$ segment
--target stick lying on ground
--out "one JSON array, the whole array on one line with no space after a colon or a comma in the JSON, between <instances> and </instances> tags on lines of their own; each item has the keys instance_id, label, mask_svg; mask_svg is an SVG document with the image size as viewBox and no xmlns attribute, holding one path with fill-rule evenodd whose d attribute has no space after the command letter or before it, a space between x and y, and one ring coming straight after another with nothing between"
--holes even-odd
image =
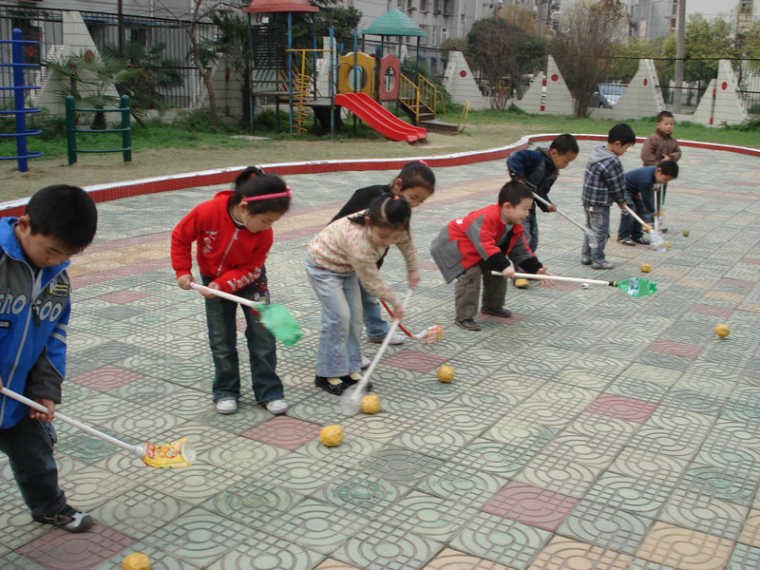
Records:
<instances>
[{"instance_id":1,"label":"stick lying on ground","mask_svg":"<svg viewBox=\"0 0 760 570\"><path fill-rule=\"evenodd\" d=\"M433 344L439 341L443 336L443 330L441 326L436 324L431 326L419 333L413 333L407 329L404 325L399 322L398 327L407 337L417 340L421 340L425 344ZM394 317L393 313L385 301L381 298L380 302L392 318Z\"/></svg>"},{"instance_id":2,"label":"stick lying on ground","mask_svg":"<svg viewBox=\"0 0 760 570\"><path fill-rule=\"evenodd\" d=\"M258 313L261 324L285 345L291 346L297 343L303 336L302 330L289 311L283 304L267 304L262 302L258 302L192 282L190 286L198 291L210 294L247 306Z\"/></svg>"},{"instance_id":3,"label":"stick lying on ground","mask_svg":"<svg viewBox=\"0 0 760 570\"><path fill-rule=\"evenodd\" d=\"M392 336L400 322L395 317L379 349L375 355L369 367L359 383L346 389L341 396L341 404L344 415L351 416L356 414L359 410L361 399L364 395L371 375L383 354L387 348ZM409 288L403 302L403 308L405 310L413 290Z\"/></svg>"},{"instance_id":4,"label":"stick lying on ground","mask_svg":"<svg viewBox=\"0 0 760 570\"><path fill-rule=\"evenodd\" d=\"M593 285L602 285L615 287L624 291L631 297L640 297L652 295L656 292L657 288L656 283L647 279L634 277L621 281L611 281L591 279L568 277L538 274L515 273L514 278L522 278L536 280L566 282ZM492 271L491 274L497 276L501 276L502 272Z\"/></svg>"},{"instance_id":5,"label":"stick lying on ground","mask_svg":"<svg viewBox=\"0 0 760 570\"><path fill-rule=\"evenodd\" d=\"M151 443L133 445L113 437L75 419L56 411L54 417L72 425L102 440L122 448L141 458L145 464L152 467L165 468L173 467L177 468L189 466L195 460L196 454L187 442L187 436L168 444L155 445ZM4 386L0 388L0 393L44 413L48 413L48 408Z\"/></svg>"}]
</instances>

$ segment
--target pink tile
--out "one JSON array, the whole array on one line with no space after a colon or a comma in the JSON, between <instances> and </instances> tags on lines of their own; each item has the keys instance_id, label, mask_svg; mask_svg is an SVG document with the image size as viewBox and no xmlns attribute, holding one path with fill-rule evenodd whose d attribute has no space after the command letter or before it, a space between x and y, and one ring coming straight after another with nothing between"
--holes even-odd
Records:
<instances>
[{"instance_id":1,"label":"pink tile","mask_svg":"<svg viewBox=\"0 0 760 570\"><path fill-rule=\"evenodd\" d=\"M71 381L96 390L107 391L115 389L139 379L143 377L139 373L110 365L107 365L78 376L66 380Z\"/></svg>"},{"instance_id":2,"label":"pink tile","mask_svg":"<svg viewBox=\"0 0 760 570\"><path fill-rule=\"evenodd\" d=\"M492 497L482 510L489 513L504 517L547 530L552 531L556 530L573 509L577 501L575 498L523 483L511 482L501 489L497 494Z\"/></svg>"},{"instance_id":3,"label":"pink tile","mask_svg":"<svg viewBox=\"0 0 760 570\"><path fill-rule=\"evenodd\" d=\"M448 360L448 358L432 355L410 350L404 350L384 360L383 364L389 366L396 366L408 370L418 372L428 372L437 368Z\"/></svg>"},{"instance_id":4,"label":"pink tile","mask_svg":"<svg viewBox=\"0 0 760 570\"><path fill-rule=\"evenodd\" d=\"M126 289L124 290L118 291L98 296L99 299L113 303L121 304L125 304L148 297L148 295Z\"/></svg>"},{"instance_id":5,"label":"pink tile","mask_svg":"<svg viewBox=\"0 0 760 570\"><path fill-rule=\"evenodd\" d=\"M501 323L506 324L513 324L518 322L524 319L526 315L517 314L513 313L511 317L507 318L507 319L490 315L479 313L476 318L484 321Z\"/></svg>"},{"instance_id":6,"label":"pink tile","mask_svg":"<svg viewBox=\"0 0 760 570\"><path fill-rule=\"evenodd\" d=\"M725 317L730 317L733 313L733 309L724 307L719 307L710 305L702 304L694 304L690 309L691 312L712 316Z\"/></svg>"},{"instance_id":7,"label":"pink tile","mask_svg":"<svg viewBox=\"0 0 760 570\"><path fill-rule=\"evenodd\" d=\"M756 265L760 265L760 258L743 258L740 260L742 263L746 263Z\"/></svg>"},{"instance_id":8,"label":"pink tile","mask_svg":"<svg viewBox=\"0 0 760 570\"><path fill-rule=\"evenodd\" d=\"M674 356L689 358L696 358L702 350L702 347L673 341L658 339L648 346L648 350L653 352L662 353Z\"/></svg>"},{"instance_id":9,"label":"pink tile","mask_svg":"<svg viewBox=\"0 0 760 570\"><path fill-rule=\"evenodd\" d=\"M63 570L79 570L92 567L106 560L115 554L127 548L134 543L132 539L106 526L96 523L87 533L73 534L61 529L54 529L37 539L21 547L18 552L48 569Z\"/></svg>"},{"instance_id":10,"label":"pink tile","mask_svg":"<svg viewBox=\"0 0 760 570\"><path fill-rule=\"evenodd\" d=\"M728 278L718 280L718 285L725 285L740 288L744 288L751 289L755 286L755 282Z\"/></svg>"},{"instance_id":11,"label":"pink tile","mask_svg":"<svg viewBox=\"0 0 760 570\"><path fill-rule=\"evenodd\" d=\"M243 433L244 437L289 450L293 450L320 435L321 426L286 416L277 416Z\"/></svg>"},{"instance_id":12,"label":"pink tile","mask_svg":"<svg viewBox=\"0 0 760 570\"><path fill-rule=\"evenodd\" d=\"M640 423L644 423L651 415L657 407L657 405L634 399L610 394L600 394L588 407L586 411L590 413L607 416L631 422Z\"/></svg>"}]
</instances>

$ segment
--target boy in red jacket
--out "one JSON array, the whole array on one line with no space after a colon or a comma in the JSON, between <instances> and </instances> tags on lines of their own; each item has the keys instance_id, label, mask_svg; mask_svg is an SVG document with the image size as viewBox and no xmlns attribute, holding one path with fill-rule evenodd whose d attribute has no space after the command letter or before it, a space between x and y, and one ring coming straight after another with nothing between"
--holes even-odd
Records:
<instances>
[{"instance_id":1,"label":"boy in red jacket","mask_svg":"<svg viewBox=\"0 0 760 570\"><path fill-rule=\"evenodd\" d=\"M481 278L483 283L482 313L503 318L511 317L511 312L503 307L508 278L513 278L516 265L528 273L547 273L527 243L521 223L529 214L533 201L531 188L513 180L504 185L499 192L498 203L490 205L449 222L431 244L431 254L447 284L455 279L456 325L467 330L479 331L482 327L473 319L477 312ZM491 271L499 271L501 276L491 275Z\"/></svg>"},{"instance_id":2,"label":"boy in red jacket","mask_svg":"<svg viewBox=\"0 0 760 570\"><path fill-rule=\"evenodd\" d=\"M197 241L197 260L203 284L211 288L257 300L269 300L267 290L262 293L260 279L273 238L272 226L290 207L290 191L281 178L271 175L261 175L236 186L236 190L219 192L213 199L198 205L182 219L172 232L171 257L178 284L182 289L190 289L193 281L191 247L192 241ZM238 364L236 315L237 303L204 293L209 340L215 369L213 396L218 414L236 413L240 394L240 378ZM276 373L276 348L274 336L258 322L251 310L243 310L246 321L246 338L249 350L253 390L257 401L274 414L284 414L288 406L284 399L282 382Z\"/></svg>"}]
</instances>

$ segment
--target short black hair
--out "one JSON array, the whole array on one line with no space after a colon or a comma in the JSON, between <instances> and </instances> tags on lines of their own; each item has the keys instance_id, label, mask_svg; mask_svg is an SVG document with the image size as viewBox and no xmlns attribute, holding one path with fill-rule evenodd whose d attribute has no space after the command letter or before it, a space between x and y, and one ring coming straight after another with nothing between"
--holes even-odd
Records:
<instances>
[{"instance_id":1,"label":"short black hair","mask_svg":"<svg viewBox=\"0 0 760 570\"><path fill-rule=\"evenodd\" d=\"M658 163L657 167L664 175L669 176L673 178L677 178L679 173L679 166L675 161L671 160L665 160Z\"/></svg>"},{"instance_id":2,"label":"short black hair","mask_svg":"<svg viewBox=\"0 0 760 570\"><path fill-rule=\"evenodd\" d=\"M554 139L550 145L549 150L555 149L560 155L564 155L568 153L579 154L579 147L576 138L571 134L561 134Z\"/></svg>"},{"instance_id":3,"label":"short black hair","mask_svg":"<svg viewBox=\"0 0 760 570\"><path fill-rule=\"evenodd\" d=\"M608 143L612 144L619 141L622 145L629 144L634 144L636 141L636 136L632 128L627 123L620 123L610 128L608 135Z\"/></svg>"},{"instance_id":4,"label":"short black hair","mask_svg":"<svg viewBox=\"0 0 760 570\"><path fill-rule=\"evenodd\" d=\"M367 225L367 218L369 218L368 225L384 227L394 229L403 229L408 230L411 216L411 207L405 197L399 194L388 194L386 193L376 198L371 202L368 210L361 212L357 215L349 218L351 222L361 225Z\"/></svg>"},{"instance_id":5,"label":"short black hair","mask_svg":"<svg viewBox=\"0 0 760 570\"><path fill-rule=\"evenodd\" d=\"M499 191L498 200L499 207L505 203L509 203L513 206L517 206L520 202L526 198L533 199L533 193L530 187L522 183L515 180L510 180L509 182L505 183Z\"/></svg>"},{"instance_id":6,"label":"short black hair","mask_svg":"<svg viewBox=\"0 0 760 570\"><path fill-rule=\"evenodd\" d=\"M239 173L235 179L235 188L240 186L251 178L256 176L260 176L264 175L264 171L260 168L256 166L249 166Z\"/></svg>"},{"instance_id":7,"label":"short black hair","mask_svg":"<svg viewBox=\"0 0 760 570\"><path fill-rule=\"evenodd\" d=\"M274 194L278 197L247 201L245 205L250 214L258 214L268 212L284 213L289 209L291 200L289 193L289 189L283 179L278 176L270 174L264 174L251 177L240 185L236 187L229 203L232 207L247 198Z\"/></svg>"},{"instance_id":8,"label":"short black hair","mask_svg":"<svg viewBox=\"0 0 760 570\"><path fill-rule=\"evenodd\" d=\"M674 118L674 116L672 112L665 110L659 112L656 116L656 123L662 122L661 121L665 118Z\"/></svg>"},{"instance_id":9,"label":"short black hair","mask_svg":"<svg viewBox=\"0 0 760 570\"><path fill-rule=\"evenodd\" d=\"M412 161L404 165L401 171L396 178L401 180L401 190L414 187L423 187L433 193L435 189L435 175L428 165L422 161Z\"/></svg>"},{"instance_id":10,"label":"short black hair","mask_svg":"<svg viewBox=\"0 0 760 570\"><path fill-rule=\"evenodd\" d=\"M73 252L79 252L86 248L93 240L97 227L97 209L91 196L80 187L65 185L52 185L43 188L36 192L30 199L26 207L25 214L29 216L31 233L51 236Z\"/></svg>"}]
</instances>

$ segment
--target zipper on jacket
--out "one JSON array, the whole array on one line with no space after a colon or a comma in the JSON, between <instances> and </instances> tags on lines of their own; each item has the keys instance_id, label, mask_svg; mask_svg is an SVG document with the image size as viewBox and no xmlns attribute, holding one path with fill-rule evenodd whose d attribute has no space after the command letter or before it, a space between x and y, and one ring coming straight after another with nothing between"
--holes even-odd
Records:
<instances>
[{"instance_id":1,"label":"zipper on jacket","mask_svg":"<svg viewBox=\"0 0 760 570\"><path fill-rule=\"evenodd\" d=\"M236 240L240 229L236 227L233 235L224 253L219 265L216 276L217 278L221 275L223 267L229 252L233 244Z\"/></svg>"}]
</instances>

